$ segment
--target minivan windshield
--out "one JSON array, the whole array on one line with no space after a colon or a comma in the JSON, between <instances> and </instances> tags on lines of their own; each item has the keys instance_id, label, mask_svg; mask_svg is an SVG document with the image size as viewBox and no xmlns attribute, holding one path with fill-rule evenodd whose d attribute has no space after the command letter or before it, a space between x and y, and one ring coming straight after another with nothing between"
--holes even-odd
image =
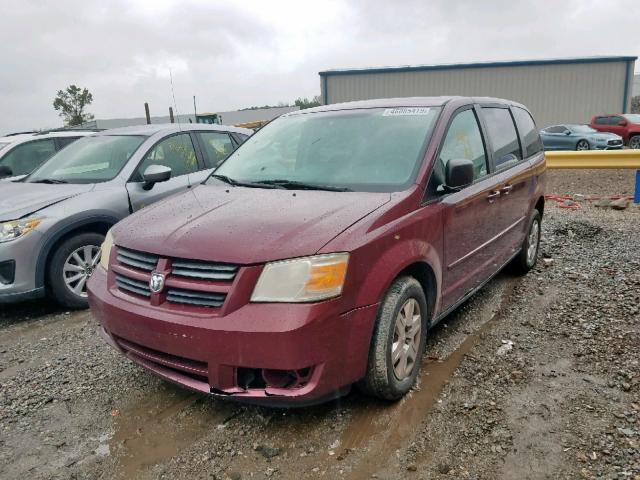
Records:
<instances>
[{"instance_id":1,"label":"minivan windshield","mask_svg":"<svg viewBox=\"0 0 640 480\"><path fill-rule=\"evenodd\" d=\"M96 183L108 181L115 178L133 154L140 146L147 137L128 135L101 135L84 137L72 143L51 158L26 178L24 182L35 183Z\"/></svg>"},{"instance_id":2,"label":"minivan windshield","mask_svg":"<svg viewBox=\"0 0 640 480\"><path fill-rule=\"evenodd\" d=\"M215 171L208 184L219 180L256 187L265 186L276 188L369 191L400 191L413 182L439 112L440 107L405 107L349 110L290 115L277 119L249 138Z\"/></svg>"}]
</instances>

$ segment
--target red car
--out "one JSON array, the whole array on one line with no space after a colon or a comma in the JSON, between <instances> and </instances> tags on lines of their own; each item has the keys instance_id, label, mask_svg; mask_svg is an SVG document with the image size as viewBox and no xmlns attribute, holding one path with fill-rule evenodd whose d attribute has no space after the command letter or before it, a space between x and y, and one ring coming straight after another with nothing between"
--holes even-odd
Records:
<instances>
[{"instance_id":1,"label":"red car","mask_svg":"<svg viewBox=\"0 0 640 480\"><path fill-rule=\"evenodd\" d=\"M633 149L640 149L640 114L622 114L620 115L600 115L593 117L590 123L591 127L601 132L608 132L616 134L622 137L625 145Z\"/></svg>"},{"instance_id":2,"label":"red car","mask_svg":"<svg viewBox=\"0 0 640 480\"><path fill-rule=\"evenodd\" d=\"M298 405L314 403L344 394L356 382L366 393L386 399L398 399L410 390L418 374L428 331L509 263L524 273L536 263L544 205L545 161L541 140L531 115L523 105L492 98L439 97L374 100L323 106L281 116L248 139L204 184L146 208L117 224L105 239L100 266L89 280L89 301L106 341L133 361L164 378L194 390L236 400L273 405Z\"/></svg>"}]
</instances>

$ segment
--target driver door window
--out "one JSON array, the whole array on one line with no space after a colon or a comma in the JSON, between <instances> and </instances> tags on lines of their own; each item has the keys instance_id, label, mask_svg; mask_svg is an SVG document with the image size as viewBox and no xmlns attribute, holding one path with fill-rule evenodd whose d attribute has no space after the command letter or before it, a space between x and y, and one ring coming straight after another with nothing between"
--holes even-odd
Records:
<instances>
[{"instance_id":1,"label":"driver door window","mask_svg":"<svg viewBox=\"0 0 640 480\"><path fill-rule=\"evenodd\" d=\"M199 170L198 162L193 144L189 133L182 133L166 138L154 146L146 155L138 167L133 179L138 182L143 181L143 175L145 170L152 165L161 165L171 168L172 172L172 178L193 173Z\"/></svg>"},{"instance_id":2,"label":"driver door window","mask_svg":"<svg viewBox=\"0 0 640 480\"><path fill-rule=\"evenodd\" d=\"M474 165L474 181L487 175L487 159L483 141L478 122L473 109L468 109L456 115L450 125L445 138L443 142L441 150L434 167L434 174L437 178L438 185L445 183L445 177L446 167L449 161L455 159L464 159L471 160Z\"/></svg>"}]
</instances>

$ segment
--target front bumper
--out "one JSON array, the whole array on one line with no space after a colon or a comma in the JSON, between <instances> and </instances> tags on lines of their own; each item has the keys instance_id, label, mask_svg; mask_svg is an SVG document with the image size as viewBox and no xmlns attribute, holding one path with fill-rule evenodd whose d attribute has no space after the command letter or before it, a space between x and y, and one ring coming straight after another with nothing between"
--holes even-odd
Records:
<instances>
[{"instance_id":1,"label":"front bumper","mask_svg":"<svg viewBox=\"0 0 640 480\"><path fill-rule=\"evenodd\" d=\"M365 376L370 340L378 305L355 309L345 314L338 314L339 301L333 300L312 304L247 304L223 316L215 316L186 310L179 312L158 306L130 301L114 287L108 287L106 271L99 269L93 275L88 286L90 307L102 328L102 333L108 343L139 365L168 380L194 390L235 400L269 405L296 406L317 403L348 391L350 385ZM288 386L270 383L271 372L301 372L301 381ZM263 372L264 386L247 386L242 380L246 372Z\"/></svg>"},{"instance_id":2,"label":"front bumper","mask_svg":"<svg viewBox=\"0 0 640 480\"><path fill-rule=\"evenodd\" d=\"M6 280L0 279L0 303L10 303L38 298L44 296L45 290L43 286L37 286L35 280L35 276L38 254L40 250L42 241L42 234L37 231L33 231L21 238L7 242L0 243L0 264L7 262L14 262L14 268L13 274L10 279L9 283L5 283Z\"/></svg>"}]
</instances>

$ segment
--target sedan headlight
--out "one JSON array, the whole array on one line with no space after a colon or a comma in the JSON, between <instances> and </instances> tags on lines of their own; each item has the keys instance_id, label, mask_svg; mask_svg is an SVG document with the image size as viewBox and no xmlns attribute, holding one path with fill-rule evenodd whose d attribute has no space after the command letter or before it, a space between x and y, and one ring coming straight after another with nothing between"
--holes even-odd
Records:
<instances>
[{"instance_id":1,"label":"sedan headlight","mask_svg":"<svg viewBox=\"0 0 640 480\"><path fill-rule=\"evenodd\" d=\"M262 272L251 297L251 302L311 302L331 298L341 294L346 274L349 256L347 253L335 253L267 263Z\"/></svg>"},{"instance_id":2,"label":"sedan headlight","mask_svg":"<svg viewBox=\"0 0 640 480\"><path fill-rule=\"evenodd\" d=\"M101 250L100 265L104 270L108 271L109 265L110 254L114 244L113 236L112 235L111 230L109 230L106 235L104 240L101 246Z\"/></svg>"},{"instance_id":3,"label":"sedan headlight","mask_svg":"<svg viewBox=\"0 0 640 480\"><path fill-rule=\"evenodd\" d=\"M0 223L0 243L14 240L27 234L38 226L42 222L41 218L35 217Z\"/></svg>"}]
</instances>

